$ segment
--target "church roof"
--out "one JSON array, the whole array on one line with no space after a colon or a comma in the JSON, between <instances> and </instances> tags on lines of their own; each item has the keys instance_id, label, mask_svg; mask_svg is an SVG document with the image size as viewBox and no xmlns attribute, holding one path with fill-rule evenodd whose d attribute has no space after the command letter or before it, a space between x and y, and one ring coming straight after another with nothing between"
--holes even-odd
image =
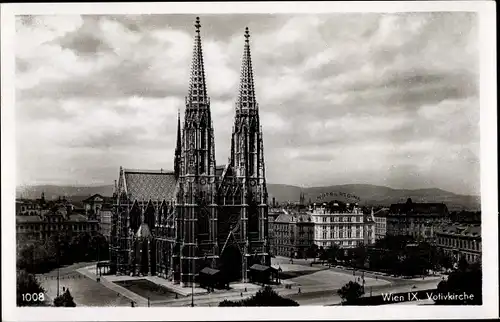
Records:
<instances>
[{"instance_id":1,"label":"church roof","mask_svg":"<svg viewBox=\"0 0 500 322\"><path fill-rule=\"evenodd\" d=\"M154 200L172 200L175 195L176 184L175 173L171 171L155 170L157 171L149 170L145 170L123 169L123 173L126 192L128 195L130 200L145 201Z\"/></svg>"}]
</instances>

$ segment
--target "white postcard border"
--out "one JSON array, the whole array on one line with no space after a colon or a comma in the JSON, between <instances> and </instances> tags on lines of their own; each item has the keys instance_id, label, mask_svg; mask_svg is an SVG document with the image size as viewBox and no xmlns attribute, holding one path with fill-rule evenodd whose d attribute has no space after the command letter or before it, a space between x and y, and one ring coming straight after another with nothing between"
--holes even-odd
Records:
<instances>
[{"instance_id":1,"label":"white postcard border","mask_svg":"<svg viewBox=\"0 0 500 322\"><path fill-rule=\"evenodd\" d=\"M2 167L1 171L2 197L2 319L8 321L78 321L97 320L102 321L123 320L248 320L365 319L437 319L450 318L463 319L497 317L498 310L498 215L496 93L496 22L495 1L375 2L258 2L150 3L100 3L2 4L1 9L1 63L2 98L1 119ZM350 12L426 12L431 11L474 11L480 14L480 35L481 175L482 232L483 250L483 305L475 307L469 306L444 307L436 306L390 306L352 307L247 308L28 308L15 308L15 255L15 195L15 120L14 116L15 88L15 63L14 59L15 31L15 14L70 14L181 13L202 14L215 13L291 13Z\"/></svg>"}]
</instances>

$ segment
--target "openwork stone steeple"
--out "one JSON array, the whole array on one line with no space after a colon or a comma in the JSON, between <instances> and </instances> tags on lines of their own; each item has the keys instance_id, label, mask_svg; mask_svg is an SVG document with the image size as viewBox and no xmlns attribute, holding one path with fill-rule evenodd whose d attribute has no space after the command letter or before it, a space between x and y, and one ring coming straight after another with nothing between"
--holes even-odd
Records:
<instances>
[{"instance_id":1,"label":"openwork stone steeple","mask_svg":"<svg viewBox=\"0 0 500 322\"><path fill-rule=\"evenodd\" d=\"M188 108L205 108L209 105L209 100L207 93L205 75L203 57L202 45L201 41L200 30L201 26L199 17L196 17L195 28L196 33L194 41L192 65L191 66L191 72L189 90L188 95L186 99L186 104Z\"/></svg>"},{"instance_id":2,"label":"openwork stone steeple","mask_svg":"<svg viewBox=\"0 0 500 322\"><path fill-rule=\"evenodd\" d=\"M180 111L178 111L177 133L177 139L175 153L174 166L174 170L176 179L178 179L180 175L181 168L182 144L181 124Z\"/></svg>"},{"instance_id":3,"label":"openwork stone steeple","mask_svg":"<svg viewBox=\"0 0 500 322\"><path fill-rule=\"evenodd\" d=\"M255 97L255 88L254 84L253 73L249 40L250 36L249 31L247 26L245 32L245 41L240 80L240 85L239 94L236 106L237 109L253 109L257 108L257 105Z\"/></svg>"}]
</instances>

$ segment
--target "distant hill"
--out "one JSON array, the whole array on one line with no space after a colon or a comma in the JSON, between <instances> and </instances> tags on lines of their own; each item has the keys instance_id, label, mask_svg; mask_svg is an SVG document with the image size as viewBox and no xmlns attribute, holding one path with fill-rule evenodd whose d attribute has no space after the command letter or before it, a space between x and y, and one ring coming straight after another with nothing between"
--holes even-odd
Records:
<instances>
[{"instance_id":1,"label":"distant hill","mask_svg":"<svg viewBox=\"0 0 500 322\"><path fill-rule=\"evenodd\" d=\"M306 202L310 200L313 202L325 202L333 200L339 200L349 202L357 202L361 205L380 206L385 206L393 203L404 202L409 198L414 202L444 202L448 207L450 211L466 209L469 210L480 210L480 197L476 196L460 195L436 188L411 190L409 189L395 189L383 186L370 185L366 184L352 184L321 187L302 188L298 187L270 184L268 187L270 198L275 197L277 201L298 201L300 196L301 191L304 193ZM358 198L347 197L349 194Z\"/></svg>"},{"instance_id":2,"label":"distant hill","mask_svg":"<svg viewBox=\"0 0 500 322\"><path fill-rule=\"evenodd\" d=\"M65 196L79 201L94 194L100 194L104 196L109 196L113 195L114 185L94 186L69 186L47 185L37 185L33 186L28 186L18 187L16 190L16 198L21 198L19 197L30 199L40 198L43 191L47 200L51 200L56 199L60 196Z\"/></svg>"},{"instance_id":3,"label":"distant hill","mask_svg":"<svg viewBox=\"0 0 500 322\"><path fill-rule=\"evenodd\" d=\"M356 184L338 185L323 187L302 188L297 186L278 184L268 184L269 202L272 202L273 197L279 202L284 202L289 201L294 202L299 201L300 193L304 193L306 201L319 202L334 200L357 202L361 205L379 206L385 206L393 203L404 202L409 198L416 202L444 202L448 207L450 211L466 209L467 210L480 210L480 197L476 196L460 195L436 188L411 190L407 189L393 189L388 187L364 184ZM98 186L83 186L79 187L71 186L42 185L38 186L32 186L18 187L16 196L31 199L39 198L44 191L46 199L55 199L61 196L69 197L75 201L79 201L96 193L105 196L111 196L114 188L113 185ZM345 198L347 194L353 195L359 198L359 201L352 198ZM318 199L321 195L324 198Z\"/></svg>"}]
</instances>

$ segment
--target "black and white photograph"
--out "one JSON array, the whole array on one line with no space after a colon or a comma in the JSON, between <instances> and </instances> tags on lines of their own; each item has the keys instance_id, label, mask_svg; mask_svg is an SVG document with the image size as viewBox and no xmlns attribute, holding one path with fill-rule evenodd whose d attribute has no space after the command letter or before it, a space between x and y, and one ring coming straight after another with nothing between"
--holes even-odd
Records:
<instances>
[{"instance_id":1,"label":"black and white photograph","mask_svg":"<svg viewBox=\"0 0 500 322\"><path fill-rule=\"evenodd\" d=\"M2 277L10 282L1 289L9 298L9 321L24 318L31 320L117 319L110 314L96 317L93 312L119 312L121 319L154 319L151 308L162 308L162 319L180 319L173 307L207 320L233 312L265 315L266 307L285 307L281 319L309 318L319 314L330 319L352 317L359 305L367 308L362 318L372 318L369 309L389 319L419 317L498 317L498 207L496 121L495 3L449 1L444 8L413 1L388 3L292 3L282 2L224 3L163 3L91 4L2 5L2 62L2 236L2 258ZM243 307L261 307L252 313ZM452 310L464 308L462 316ZM320 311L303 309L318 306Z\"/></svg>"}]
</instances>

